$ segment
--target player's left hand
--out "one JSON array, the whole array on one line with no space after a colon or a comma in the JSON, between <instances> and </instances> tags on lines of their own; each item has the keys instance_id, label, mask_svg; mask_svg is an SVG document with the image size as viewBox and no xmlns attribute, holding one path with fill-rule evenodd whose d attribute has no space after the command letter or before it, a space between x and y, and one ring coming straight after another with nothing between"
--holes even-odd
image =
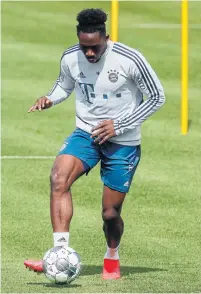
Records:
<instances>
[{"instance_id":1,"label":"player's left hand","mask_svg":"<svg viewBox=\"0 0 201 294\"><path fill-rule=\"evenodd\" d=\"M92 133L91 138L95 138L94 142L98 142L99 144L103 144L105 142L110 138L116 136L114 128L114 124L113 120L105 120L101 122L98 125L92 129Z\"/></svg>"}]
</instances>

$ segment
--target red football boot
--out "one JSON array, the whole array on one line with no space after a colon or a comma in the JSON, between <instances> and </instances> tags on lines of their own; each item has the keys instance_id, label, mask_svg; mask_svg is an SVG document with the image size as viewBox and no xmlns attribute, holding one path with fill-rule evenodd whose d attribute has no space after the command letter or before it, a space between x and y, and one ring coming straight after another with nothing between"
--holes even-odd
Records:
<instances>
[{"instance_id":1,"label":"red football boot","mask_svg":"<svg viewBox=\"0 0 201 294\"><path fill-rule=\"evenodd\" d=\"M121 277L120 270L120 264L119 259L117 260L109 259L105 258L104 261L102 277L105 280L115 280L120 278Z\"/></svg>"},{"instance_id":2,"label":"red football boot","mask_svg":"<svg viewBox=\"0 0 201 294\"><path fill-rule=\"evenodd\" d=\"M42 273L43 271L43 260L34 260L28 259L30 260L25 260L24 263L25 266L31 270L38 273Z\"/></svg>"}]
</instances>

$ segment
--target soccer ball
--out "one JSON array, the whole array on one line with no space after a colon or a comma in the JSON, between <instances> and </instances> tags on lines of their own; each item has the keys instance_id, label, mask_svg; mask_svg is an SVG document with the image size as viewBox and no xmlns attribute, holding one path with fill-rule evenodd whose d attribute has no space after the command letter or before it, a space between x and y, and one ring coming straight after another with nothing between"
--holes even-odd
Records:
<instances>
[{"instance_id":1,"label":"soccer ball","mask_svg":"<svg viewBox=\"0 0 201 294\"><path fill-rule=\"evenodd\" d=\"M48 280L55 283L64 284L69 284L79 276L81 269L81 261L79 256L75 250L69 247L58 246L50 249L46 252L43 258L43 271Z\"/></svg>"}]
</instances>

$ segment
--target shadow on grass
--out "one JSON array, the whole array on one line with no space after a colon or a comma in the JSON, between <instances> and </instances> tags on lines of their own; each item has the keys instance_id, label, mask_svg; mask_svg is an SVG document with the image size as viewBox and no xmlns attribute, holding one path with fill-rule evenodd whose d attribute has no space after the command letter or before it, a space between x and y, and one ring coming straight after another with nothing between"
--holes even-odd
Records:
<instances>
[{"instance_id":1,"label":"shadow on grass","mask_svg":"<svg viewBox=\"0 0 201 294\"><path fill-rule=\"evenodd\" d=\"M188 120L188 128L190 129L192 124L192 120Z\"/></svg>"},{"instance_id":2,"label":"shadow on grass","mask_svg":"<svg viewBox=\"0 0 201 294\"><path fill-rule=\"evenodd\" d=\"M39 285L49 288L77 288L82 286L78 284L55 284L50 282L46 282L42 283L44 282L35 283L35 282L33 283L29 282L31 283L26 283L26 285L32 286L36 285L37 286L41 286Z\"/></svg>"},{"instance_id":3,"label":"shadow on grass","mask_svg":"<svg viewBox=\"0 0 201 294\"><path fill-rule=\"evenodd\" d=\"M164 271L168 271L165 269L157 268L139 267L125 266L121 266L121 271L122 277L125 276L132 274L144 273L149 272ZM81 276L86 276L98 274L101 274L102 270L102 266L88 265L83 265L83 270L82 268Z\"/></svg>"},{"instance_id":4,"label":"shadow on grass","mask_svg":"<svg viewBox=\"0 0 201 294\"><path fill-rule=\"evenodd\" d=\"M125 266L121 266L121 271L122 277L127 276L131 274L145 273L149 272L166 271L168 271L165 269L157 268L139 267ZM97 275L101 274L102 270L102 266L88 265L83 265L82 271L80 275L80 276L84 276ZM55 284L50 282L44 283L38 282L40 283L27 283L27 285L43 285L44 287L55 288L65 288L63 287L70 288L77 288L82 286L78 284L73 284L77 282L76 281L72 284L68 284L70 285L65 284L59 285L60 284Z\"/></svg>"}]
</instances>

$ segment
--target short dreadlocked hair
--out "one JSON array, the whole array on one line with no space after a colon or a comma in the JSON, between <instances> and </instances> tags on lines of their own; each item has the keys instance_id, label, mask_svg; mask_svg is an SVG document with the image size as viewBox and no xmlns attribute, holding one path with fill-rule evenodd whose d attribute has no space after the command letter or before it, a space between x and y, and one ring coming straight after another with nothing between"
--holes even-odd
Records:
<instances>
[{"instance_id":1,"label":"short dreadlocked hair","mask_svg":"<svg viewBox=\"0 0 201 294\"><path fill-rule=\"evenodd\" d=\"M95 9L91 8L93 9L86 9L81 11L77 16L76 20L78 21L77 30L77 34L78 36L80 32L89 33L91 33L98 32L103 35L106 35L106 28L105 23L107 19L107 15L103 10L99 9Z\"/></svg>"}]
</instances>

